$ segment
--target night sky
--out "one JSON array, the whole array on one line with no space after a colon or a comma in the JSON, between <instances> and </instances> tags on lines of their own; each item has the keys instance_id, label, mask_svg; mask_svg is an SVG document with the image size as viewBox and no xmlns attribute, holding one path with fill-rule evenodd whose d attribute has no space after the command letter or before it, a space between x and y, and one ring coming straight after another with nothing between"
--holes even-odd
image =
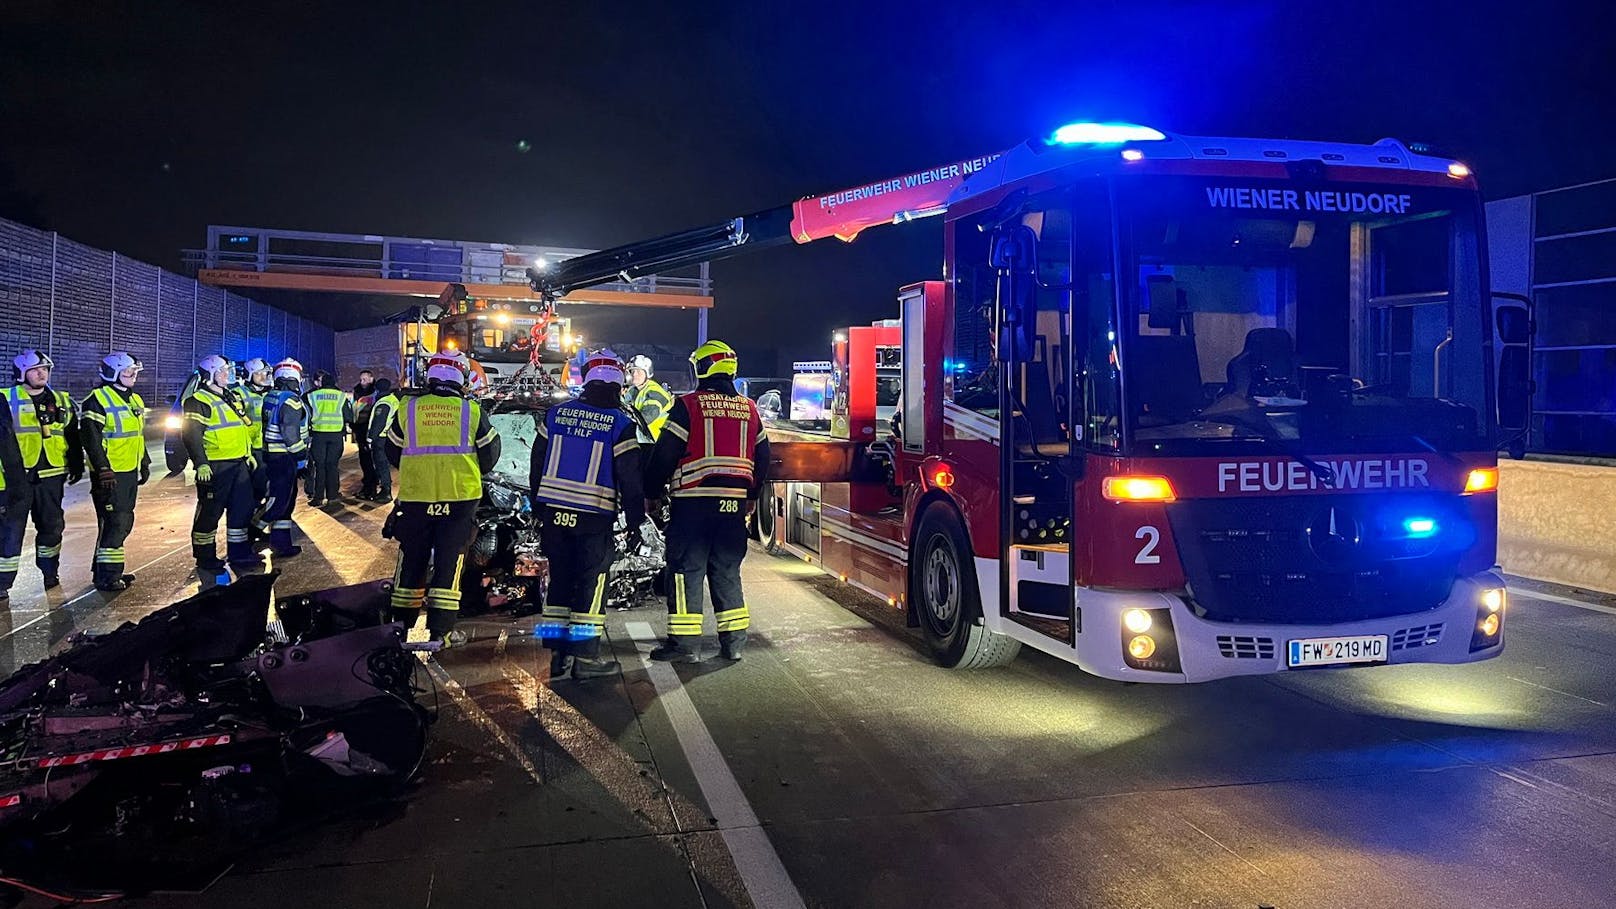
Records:
<instances>
[{"instance_id":1,"label":"night sky","mask_svg":"<svg viewBox=\"0 0 1616 909\"><path fill-rule=\"evenodd\" d=\"M784 203L794 198L1004 148L1074 118L1129 119L1188 134L1370 141L1389 135L1429 142L1472 163L1491 198L1615 175L1616 10L1593 3L970 3L352 3L86 2L7 0L0 9L0 214L175 269L181 248L201 245L207 223L595 247L613 245ZM939 273L940 226L925 222L904 230L872 230L855 243L773 251L718 264L713 332L746 349L779 348L782 358L822 356L831 327L895 315L895 288ZM591 316L590 337L683 344L695 335L691 317Z\"/></svg>"}]
</instances>

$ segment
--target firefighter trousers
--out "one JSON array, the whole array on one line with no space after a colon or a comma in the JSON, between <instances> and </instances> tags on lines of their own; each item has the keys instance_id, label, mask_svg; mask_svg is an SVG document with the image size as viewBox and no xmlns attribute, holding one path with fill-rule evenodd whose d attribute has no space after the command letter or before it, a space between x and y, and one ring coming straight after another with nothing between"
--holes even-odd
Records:
<instances>
[{"instance_id":1,"label":"firefighter trousers","mask_svg":"<svg viewBox=\"0 0 1616 909\"><path fill-rule=\"evenodd\" d=\"M41 478L30 472L27 489L16 496L0 524L0 591L10 591L20 567L23 540L30 515L36 529L35 562L42 575L52 577L59 575L60 552L65 524L62 504L65 485L65 475Z\"/></svg>"},{"instance_id":2,"label":"firefighter trousers","mask_svg":"<svg viewBox=\"0 0 1616 909\"><path fill-rule=\"evenodd\" d=\"M258 521L258 528L267 534L274 553L284 555L290 552L294 544L292 534L295 527L292 516L296 503L297 463L303 459L302 453L276 454L267 454L264 469L267 480L267 490L261 515Z\"/></svg>"},{"instance_id":3,"label":"firefighter trousers","mask_svg":"<svg viewBox=\"0 0 1616 909\"><path fill-rule=\"evenodd\" d=\"M217 549L217 530L221 517L226 521L227 557L230 564L238 568L251 568L263 565L263 559L251 548L251 524L256 507L251 474L245 459L211 462L213 480L206 484L197 484L197 503L192 530L193 555L199 567L217 569L220 565Z\"/></svg>"},{"instance_id":4,"label":"firefighter trousers","mask_svg":"<svg viewBox=\"0 0 1616 909\"><path fill-rule=\"evenodd\" d=\"M549 586L537 633L554 650L564 649L556 645L565 642L567 652L591 658L596 656L605 621L604 610L607 574L615 555L611 526L589 530L559 525L547 520L540 532L540 541L549 566Z\"/></svg>"},{"instance_id":5,"label":"firefighter trousers","mask_svg":"<svg viewBox=\"0 0 1616 909\"><path fill-rule=\"evenodd\" d=\"M743 594L740 569L748 545L744 511L745 501L738 498L697 497L674 497L666 536L669 573L669 635L676 637L702 634L703 580L710 589L720 642L749 627L749 613Z\"/></svg>"},{"instance_id":6,"label":"firefighter trousers","mask_svg":"<svg viewBox=\"0 0 1616 909\"><path fill-rule=\"evenodd\" d=\"M438 630L433 621L452 624L453 615L458 612L461 598L460 583L466 554L475 536L477 499L434 503L407 501L396 503L393 535L400 546L390 601L396 619L411 622L424 604L429 610L429 629Z\"/></svg>"},{"instance_id":7,"label":"firefighter trousers","mask_svg":"<svg viewBox=\"0 0 1616 909\"><path fill-rule=\"evenodd\" d=\"M346 435L342 432L310 432L309 469L305 484L306 491L312 501L335 500L340 497L340 479L339 464L343 451Z\"/></svg>"},{"instance_id":8,"label":"firefighter trousers","mask_svg":"<svg viewBox=\"0 0 1616 909\"><path fill-rule=\"evenodd\" d=\"M115 472L112 489L103 489L98 483L91 486L91 496L97 518L98 532L92 567L92 579L95 584L102 586L122 579L126 560L124 545L133 527L139 480L139 470Z\"/></svg>"}]
</instances>

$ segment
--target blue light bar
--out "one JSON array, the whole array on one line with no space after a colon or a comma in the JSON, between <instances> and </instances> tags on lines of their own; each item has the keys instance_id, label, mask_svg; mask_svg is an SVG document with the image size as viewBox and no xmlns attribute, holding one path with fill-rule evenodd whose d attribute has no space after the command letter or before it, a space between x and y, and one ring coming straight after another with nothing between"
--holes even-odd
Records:
<instances>
[{"instance_id":1,"label":"blue light bar","mask_svg":"<svg viewBox=\"0 0 1616 909\"><path fill-rule=\"evenodd\" d=\"M1435 519L1427 517L1415 516L1404 519L1402 526L1409 537L1417 539L1430 537L1438 531L1438 525Z\"/></svg>"},{"instance_id":2,"label":"blue light bar","mask_svg":"<svg viewBox=\"0 0 1616 909\"><path fill-rule=\"evenodd\" d=\"M1165 134L1156 129L1135 124L1113 122L1107 123L1077 122L1064 125L1054 131L1047 141L1049 145L1078 145L1083 144L1108 145L1139 141L1161 141L1166 139Z\"/></svg>"}]
</instances>

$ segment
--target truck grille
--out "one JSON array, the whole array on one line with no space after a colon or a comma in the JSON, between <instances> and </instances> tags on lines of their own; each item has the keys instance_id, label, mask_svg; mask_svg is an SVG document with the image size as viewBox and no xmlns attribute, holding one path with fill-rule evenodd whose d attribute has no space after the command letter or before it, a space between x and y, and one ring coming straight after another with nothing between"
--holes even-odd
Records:
<instances>
[{"instance_id":1,"label":"truck grille","mask_svg":"<svg viewBox=\"0 0 1616 909\"><path fill-rule=\"evenodd\" d=\"M1397 651L1411 649L1436 644L1440 639L1445 625L1441 623L1416 626L1396 631L1391 638L1391 651Z\"/></svg>"},{"instance_id":2,"label":"truck grille","mask_svg":"<svg viewBox=\"0 0 1616 909\"><path fill-rule=\"evenodd\" d=\"M1182 500L1167 507L1192 599L1208 620L1324 624L1416 613L1438 607L1449 594L1462 550L1475 539L1453 504L1435 496L1321 496ZM1411 539L1399 532L1403 518L1413 513L1434 518L1443 531L1425 539Z\"/></svg>"},{"instance_id":3,"label":"truck grille","mask_svg":"<svg viewBox=\"0 0 1616 909\"><path fill-rule=\"evenodd\" d=\"M1239 659L1272 659L1276 653L1273 638L1265 637L1219 635L1216 639L1221 655L1226 658Z\"/></svg>"}]
</instances>

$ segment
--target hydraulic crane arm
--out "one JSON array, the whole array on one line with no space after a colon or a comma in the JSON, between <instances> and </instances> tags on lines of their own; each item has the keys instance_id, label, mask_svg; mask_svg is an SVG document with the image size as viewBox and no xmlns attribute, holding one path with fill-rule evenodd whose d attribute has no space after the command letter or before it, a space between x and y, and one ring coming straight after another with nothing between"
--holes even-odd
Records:
<instances>
[{"instance_id":1,"label":"hydraulic crane arm","mask_svg":"<svg viewBox=\"0 0 1616 909\"><path fill-rule=\"evenodd\" d=\"M792 242L804 244L831 236L850 242L865 228L881 224L897 224L944 212L952 197L970 175L982 170L1001 156L996 154L948 164L827 194L802 198L794 203L715 224L591 253L541 268L529 268L527 275L534 290L550 303L569 292L614 280L627 280Z\"/></svg>"}]
</instances>

